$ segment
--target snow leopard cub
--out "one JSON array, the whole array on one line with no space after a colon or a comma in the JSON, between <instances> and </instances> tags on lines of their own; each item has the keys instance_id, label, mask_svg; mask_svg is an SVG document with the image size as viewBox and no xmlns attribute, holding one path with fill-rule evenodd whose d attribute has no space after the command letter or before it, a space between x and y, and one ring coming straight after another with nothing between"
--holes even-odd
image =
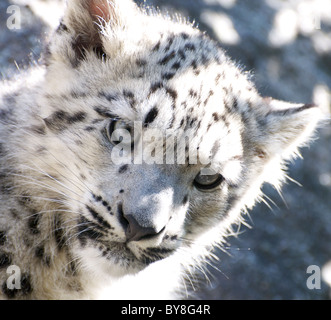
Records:
<instances>
[{"instance_id":1,"label":"snow leopard cub","mask_svg":"<svg viewBox=\"0 0 331 320\"><path fill-rule=\"evenodd\" d=\"M46 48L44 65L34 67L12 82L2 82L0 91L0 297L20 299L115 298L175 298L180 296L183 278L206 260L213 245L222 243L233 225L243 220L243 213L261 197L260 188L265 181L279 188L284 179L284 165L310 137L320 117L319 109L314 105L291 104L260 96L246 75L242 73L215 42L183 20L174 21L150 10L138 8L131 0L69 0L65 15Z\"/></svg>"}]
</instances>

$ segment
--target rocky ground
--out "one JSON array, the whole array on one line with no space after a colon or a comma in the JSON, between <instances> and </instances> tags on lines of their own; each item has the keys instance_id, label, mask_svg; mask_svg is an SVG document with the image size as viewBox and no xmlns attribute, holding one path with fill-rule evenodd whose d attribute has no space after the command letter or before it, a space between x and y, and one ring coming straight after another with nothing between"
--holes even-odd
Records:
<instances>
[{"instance_id":1,"label":"rocky ground","mask_svg":"<svg viewBox=\"0 0 331 320\"><path fill-rule=\"evenodd\" d=\"M213 262L214 268L210 267L209 282L203 279L195 296L200 299L328 299L330 289L322 280L320 289L308 289L307 280L311 274L307 273L307 268L312 265L322 269L331 259L331 127L329 123L319 130L318 140L308 149L303 150L304 161L300 159L290 166L289 175L303 186L290 182L283 189L282 197L266 185L264 191L268 198L271 209L263 203L256 206L247 219L252 228L241 227L242 234L237 238L230 238L224 251L216 250L220 262ZM257 86L263 95L296 102L314 102L319 104L326 113L330 112L331 89L331 0L192 0L153 0L144 2L148 5L155 5L170 13L179 12L193 20L212 37L220 41L229 55L248 70L254 73ZM50 26L56 24L56 17L61 13L57 6L61 0L1 0L0 5L0 72L5 78L16 72L16 68L23 68L39 58L43 41ZM18 4L21 11L21 28L17 30L8 29L7 22L10 15L7 11L10 4Z\"/></svg>"}]
</instances>

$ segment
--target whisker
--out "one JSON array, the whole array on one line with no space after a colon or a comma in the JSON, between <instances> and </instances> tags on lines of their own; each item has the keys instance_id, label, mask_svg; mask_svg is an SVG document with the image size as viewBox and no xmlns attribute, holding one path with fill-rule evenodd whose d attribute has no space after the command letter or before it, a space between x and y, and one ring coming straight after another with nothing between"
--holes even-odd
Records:
<instances>
[{"instance_id":1,"label":"whisker","mask_svg":"<svg viewBox=\"0 0 331 320\"><path fill-rule=\"evenodd\" d=\"M18 198L27 199L31 199L42 200L54 203L56 203L64 205L68 205L69 203L68 201L57 199L48 198L44 197L36 196L27 196L17 195L13 195L13 197Z\"/></svg>"},{"instance_id":2,"label":"whisker","mask_svg":"<svg viewBox=\"0 0 331 320\"><path fill-rule=\"evenodd\" d=\"M66 189L77 195L79 195L76 192L61 182L57 179L47 173L39 168L37 169L32 168L28 166L24 165L23 167L25 167L31 170L36 171L43 174L45 176L49 178L57 183ZM81 191L83 192L84 191L80 189L80 191Z\"/></svg>"},{"instance_id":3,"label":"whisker","mask_svg":"<svg viewBox=\"0 0 331 320\"><path fill-rule=\"evenodd\" d=\"M53 157L55 161L59 164L69 172L75 177L82 187L91 192L93 191L82 181L80 177L61 161L49 150L45 149L51 157ZM31 155L44 163L49 167L56 171L59 175L65 179L70 183L82 191L83 190L79 188L76 183L69 179L55 168L45 161L40 157L38 157L35 153L29 152ZM12 122L11 126L20 130L33 138L35 138L35 136L28 130L27 130L20 126L20 127L13 123ZM43 146L39 143L36 141L34 141L37 146L42 148ZM1 119L0 122L5 123L3 124L7 125L9 124L3 121ZM67 147L70 151L74 153L68 146Z\"/></svg>"},{"instance_id":4,"label":"whisker","mask_svg":"<svg viewBox=\"0 0 331 320\"><path fill-rule=\"evenodd\" d=\"M52 210L45 210L37 212L22 218L22 220L25 220L30 218L34 216L40 215L45 213L49 213L56 212L54 213L61 212L65 212L79 214L78 212L70 210L60 209L54 209ZM70 221L72 221L75 219L69 219L64 222Z\"/></svg>"}]
</instances>

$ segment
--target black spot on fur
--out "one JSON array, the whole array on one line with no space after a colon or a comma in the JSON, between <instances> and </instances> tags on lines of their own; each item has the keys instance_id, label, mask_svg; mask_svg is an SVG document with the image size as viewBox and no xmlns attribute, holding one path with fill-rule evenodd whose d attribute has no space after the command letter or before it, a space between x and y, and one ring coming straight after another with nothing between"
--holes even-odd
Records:
<instances>
[{"instance_id":1,"label":"black spot on fur","mask_svg":"<svg viewBox=\"0 0 331 320\"><path fill-rule=\"evenodd\" d=\"M150 89L149 96L158 90L163 88L163 84L162 82L159 82L152 84Z\"/></svg>"},{"instance_id":2,"label":"black spot on fur","mask_svg":"<svg viewBox=\"0 0 331 320\"><path fill-rule=\"evenodd\" d=\"M170 35L167 40L168 40L168 44L167 45L164 49L165 52L167 52L170 48L174 41L175 37L174 35Z\"/></svg>"},{"instance_id":3,"label":"black spot on fur","mask_svg":"<svg viewBox=\"0 0 331 320\"><path fill-rule=\"evenodd\" d=\"M92 126L88 126L84 128L85 131L90 132L96 130L96 128Z\"/></svg>"},{"instance_id":4,"label":"black spot on fur","mask_svg":"<svg viewBox=\"0 0 331 320\"><path fill-rule=\"evenodd\" d=\"M195 60L193 60L191 64L191 66L196 72L197 68L197 61Z\"/></svg>"},{"instance_id":5,"label":"black spot on fur","mask_svg":"<svg viewBox=\"0 0 331 320\"><path fill-rule=\"evenodd\" d=\"M149 112L146 116L144 120L144 127L145 127L149 126L147 125L153 122L157 116L158 115L158 111L157 107L154 106Z\"/></svg>"},{"instance_id":6,"label":"black spot on fur","mask_svg":"<svg viewBox=\"0 0 331 320\"><path fill-rule=\"evenodd\" d=\"M171 67L171 69L173 69L177 71L181 66L180 62L175 62Z\"/></svg>"},{"instance_id":7,"label":"black spot on fur","mask_svg":"<svg viewBox=\"0 0 331 320\"><path fill-rule=\"evenodd\" d=\"M109 118L116 118L116 116L108 111L106 108L102 107L94 107L95 112L96 112L101 116Z\"/></svg>"},{"instance_id":8,"label":"black spot on fur","mask_svg":"<svg viewBox=\"0 0 331 320\"><path fill-rule=\"evenodd\" d=\"M12 264L12 260L10 255L6 253L0 253L0 269L2 268L6 268Z\"/></svg>"},{"instance_id":9,"label":"black spot on fur","mask_svg":"<svg viewBox=\"0 0 331 320\"><path fill-rule=\"evenodd\" d=\"M86 218L82 217L78 227L78 238L80 241L82 246L86 245L86 240L89 239L96 241L103 237L103 234L98 231L97 232L98 227L97 225L87 220Z\"/></svg>"},{"instance_id":10,"label":"black spot on fur","mask_svg":"<svg viewBox=\"0 0 331 320\"><path fill-rule=\"evenodd\" d=\"M21 288L20 292L24 295L26 296L26 295L30 294L33 290L31 283L31 279L29 274L25 273L23 273L21 279Z\"/></svg>"},{"instance_id":11,"label":"black spot on fur","mask_svg":"<svg viewBox=\"0 0 331 320\"><path fill-rule=\"evenodd\" d=\"M40 246L36 248L35 252L35 256L39 259L40 259L42 263L48 267L50 266L50 256L49 256L45 254L45 250L43 246Z\"/></svg>"},{"instance_id":12,"label":"black spot on fur","mask_svg":"<svg viewBox=\"0 0 331 320\"><path fill-rule=\"evenodd\" d=\"M176 100L178 96L178 95L177 91L170 88L166 88L166 93L171 96L171 97L173 100L173 104L175 105Z\"/></svg>"},{"instance_id":13,"label":"black spot on fur","mask_svg":"<svg viewBox=\"0 0 331 320\"><path fill-rule=\"evenodd\" d=\"M136 61L136 65L140 67L142 67L146 65L147 65L147 61L143 59L137 59Z\"/></svg>"},{"instance_id":14,"label":"black spot on fur","mask_svg":"<svg viewBox=\"0 0 331 320\"><path fill-rule=\"evenodd\" d=\"M182 202L183 206L184 204L185 206L188 201L188 195L185 195Z\"/></svg>"},{"instance_id":15,"label":"black spot on fur","mask_svg":"<svg viewBox=\"0 0 331 320\"><path fill-rule=\"evenodd\" d=\"M213 118L214 118L215 122L218 122L220 118L218 114L216 112L212 114Z\"/></svg>"},{"instance_id":16,"label":"black spot on fur","mask_svg":"<svg viewBox=\"0 0 331 320\"><path fill-rule=\"evenodd\" d=\"M66 271L66 274L72 276L76 276L78 273L78 268L76 263L72 258L69 260L72 260L69 264Z\"/></svg>"},{"instance_id":17,"label":"black spot on fur","mask_svg":"<svg viewBox=\"0 0 331 320\"><path fill-rule=\"evenodd\" d=\"M187 50L191 51L195 51L196 49L195 45L191 43L187 43L186 45L185 43L184 49Z\"/></svg>"},{"instance_id":18,"label":"black spot on fur","mask_svg":"<svg viewBox=\"0 0 331 320\"><path fill-rule=\"evenodd\" d=\"M136 102L135 98L134 93L128 90L124 90L123 93L124 97L126 97L129 101L130 104L132 108L134 108L136 104Z\"/></svg>"},{"instance_id":19,"label":"black spot on fur","mask_svg":"<svg viewBox=\"0 0 331 320\"><path fill-rule=\"evenodd\" d=\"M88 206L86 206L86 207L94 219L103 227L107 229L113 229L107 221L99 215L99 213L90 207Z\"/></svg>"},{"instance_id":20,"label":"black spot on fur","mask_svg":"<svg viewBox=\"0 0 331 320\"><path fill-rule=\"evenodd\" d=\"M6 243L7 239L6 232L4 231L0 231L0 245L4 245Z\"/></svg>"},{"instance_id":21,"label":"black spot on fur","mask_svg":"<svg viewBox=\"0 0 331 320\"><path fill-rule=\"evenodd\" d=\"M47 127L53 130L63 130L66 126L65 127L65 122L67 114L65 111L61 110L54 112L50 117L44 119L44 123L45 123Z\"/></svg>"},{"instance_id":22,"label":"black spot on fur","mask_svg":"<svg viewBox=\"0 0 331 320\"><path fill-rule=\"evenodd\" d=\"M215 94L214 93L212 90L210 90L208 96L204 102L205 107L206 106L211 96Z\"/></svg>"},{"instance_id":23,"label":"black spot on fur","mask_svg":"<svg viewBox=\"0 0 331 320\"><path fill-rule=\"evenodd\" d=\"M72 91L70 94L71 97L75 99L83 98L87 97L87 93L86 92L78 91Z\"/></svg>"},{"instance_id":24,"label":"black spot on fur","mask_svg":"<svg viewBox=\"0 0 331 320\"><path fill-rule=\"evenodd\" d=\"M190 89L189 94L192 98L197 98L198 96L198 92L193 89Z\"/></svg>"},{"instance_id":25,"label":"black spot on fur","mask_svg":"<svg viewBox=\"0 0 331 320\"><path fill-rule=\"evenodd\" d=\"M68 115L66 121L67 119L68 124L72 124L78 122L83 122L86 118L87 114L84 112L78 112L72 115Z\"/></svg>"},{"instance_id":26,"label":"black spot on fur","mask_svg":"<svg viewBox=\"0 0 331 320\"><path fill-rule=\"evenodd\" d=\"M218 74L215 79L215 83L217 86L221 77L221 74Z\"/></svg>"},{"instance_id":27,"label":"black spot on fur","mask_svg":"<svg viewBox=\"0 0 331 320\"><path fill-rule=\"evenodd\" d=\"M40 214L34 212L30 218L28 220L28 228L31 233L35 235L40 233L40 230L38 228L40 220Z\"/></svg>"},{"instance_id":28,"label":"black spot on fur","mask_svg":"<svg viewBox=\"0 0 331 320\"><path fill-rule=\"evenodd\" d=\"M66 241L66 240L63 227L62 220L59 214L55 214L53 220L53 233L56 244L58 249L61 250L65 247Z\"/></svg>"},{"instance_id":29,"label":"black spot on fur","mask_svg":"<svg viewBox=\"0 0 331 320\"><path fill-rule=\"evenodd\" d=\"M159 61L160 66L161 65L165 65L176 56L176 52L173 50L168 54L165 57Z\"/></svg>"},{"instance_id":30,"label":"black spot on fur","mask_svg":"<svg viewBox=\"0 0 331 320\"><path fill-rule=\"evenodd\" d=\"M101 91L103 92L99 92L99 97L104 98L105 98L110 102L115 101L117 100L117 96L112 94L108 93Z\"/></svg>"},{"instance_id":31,"label":"black spot on fur","mask_svg":"<svg viewBox=\"0 0 331 320\"><path fill-rule=\"evenodd\" d=\"M118 192L120 193L124 193L124 190L122 189Z\"/></svg>"},{"instance_id":32,"label":"black spot on fur","mask_svg":"<svg viewBox=\"0 0 331 320\"><path fill-rule=\"evenodd\" d=\"M194 124L197 120L197 118L192 118L194 119L191 119L189 126L192 127L193 127Z\"/></svg>"},{"instance_id":33,"label":"black spot on fur","mask_svg":"<svg viewBox=\"0 0 331 320\"><path fill-rule=\"evenodd\" d=\"M32 126L31 129L33 132L39 135L45 135L46 133L45 127L43 126Z\"/></svg>"},{"instance_id":34,"label":"black spot on fur","mask_svg":"<svg viewBox=\"0 0 331 320\"><path fill-rule=\"evenodd\" d=\"M15 288L11 289L8 288L6 281L5 281L2 286L2 291L5 296L9 299L14 299L17 294L20 290Z\"/></svg>"},{"instance_id":35,"label":"black spot on fur","mask_svg":"<svg viewBox=\"0 0 331 320\"><path fill-rule=\"evenodd\" d=\"M237 110L238 106L238 102L237 98L234 98L233 103L233 105L232 105L235 110Z\"/></svg>"},{"instance_id":36,"label":"black spot on fur","mask_svg":"<svg viewBox=\"0 0 331 320\"><path fill-rule=\"evenodd\" d=\"M154 52L159 50L160 48L161 42L160 41L152 48L152 52L153 50Z\"/></svg>"},{"instance_id":37,"label":"black spot on fur","mask_svg":"<svg viewBox=\"0 0 331 320\"><path fill-rule=\"evenodd\" d=\"M171 73L167 72L168 73L163 73L162 75L162 79L167 80L168 80L172 79L175 75L175 73Z\"/></svg>"},{"instance_id":38,"label":"black spot on fur","mask_svg":"<svg viewBox=\"0 0 331 320\"><path fill-rule=\"evenodd\" d=\"M186 55L184 51L182 50L178 50L178 54L180 57L183 62L186 58Z\"/></svg>"},{"instance_id":39,"label":"black spot on fur","mask_svg":"<svg viewBox=\"0 0 331 320\"><path fill-rule=\"evenodd\" d=\"M127 163L126 165L121 166L118 172L121 174L127 171L128 167Z\"/></svg>"},{"instance_id":40,"label":"black spot on fur","mask_svg":"<svg viewBox=\"0 0 331 320\"><path fill-rule=\"evenodd\" d=\"M124 90L123 93L124 96L130 99L133 99L134 97L134 96L133 92L132 92L128 90Z\"/></svg>"},{"instance_id":41,"label":"black spot on fur","mask_svg":"<svg viewBox=\"0 0 331 320\"><path fill-rule=\"evenodd\" d=\"M93 198L97 201L100 202L98 201L102 201L102 197L101 196L97 196L94 194L92 194Z\"/></svg>"}]
</instances>

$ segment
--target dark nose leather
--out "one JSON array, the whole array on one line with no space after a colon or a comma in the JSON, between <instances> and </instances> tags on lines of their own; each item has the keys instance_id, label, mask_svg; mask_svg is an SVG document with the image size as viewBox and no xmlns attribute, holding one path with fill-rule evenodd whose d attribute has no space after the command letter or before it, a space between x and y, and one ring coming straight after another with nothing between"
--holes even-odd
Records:
<instances>
[{"instance_id":1,"label":"dark nose leather","mask_svg":"<svg viewBox=\"0 0 331 320\"><path fill-rule=\"evenodd\" d=\"M159 234L165 229L165 227L158 231L155 227L143 225L137 221L135 217L131 214L126 214L123 212L123 208L122 204L119 204L118 208L119 220L125 231L125 234L128 242L131 241L138 241L151 238L158 235Z\"/></svg>"},{"instance_id":2,"label":"dark nose leather","mask_svg":"<svg viewBox=\"0 0 331 320\"><path fill-rule=\"evenodd\" d=\"M132 215L124 215L124 219L126 219L128 224L127 225L125 231L127 241L139 241L144 239L148 239L152 237L157 235L159 233L155 228L151 227L145 227L140 225Z\"/></svg>"}]
</instances>

